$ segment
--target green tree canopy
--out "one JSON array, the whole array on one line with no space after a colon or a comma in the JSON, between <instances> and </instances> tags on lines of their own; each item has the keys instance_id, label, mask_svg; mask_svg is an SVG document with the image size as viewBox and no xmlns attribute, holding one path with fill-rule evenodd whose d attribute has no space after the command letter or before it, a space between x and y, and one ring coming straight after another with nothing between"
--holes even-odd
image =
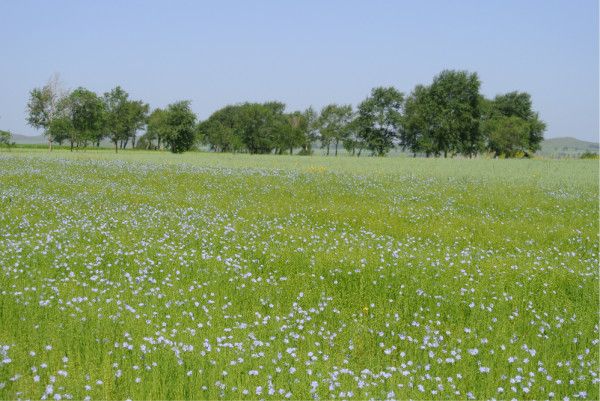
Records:
<instances>
[{"instance_id":1,"label":"green tree canopy","mask_svg":"<svg viewBox=\"0 0 600 401\"><path fill-rule=\"evenodd\" d=\"M165 112L164 129L165 127L165 141L173 153L182 153L191 149L195 142L195 134L196 116L191 109L190 105L190 101L180 101L175 103L168 105Z\"/></svg>"},{"instance_id":2,"label":"green tree canopy","mask_svg":"<svg viewBox=\"0 0 600 401\"><path fill-rule=\"evenodd\" d=\"M527 143L525 149L532 152L539 150L543 135L546 129L546 124L539 118L539 114L533 111L532 103L530 93L513 91L502 95L497 95L492 101L488 101L483 118L485 120L496 119L500 117L516 117L521 119L527 123L528 127ZM491 143L491 138L488 137L488 147L493 151ZM487 135L490 131L484 131Z\"/></svg>"},{"instance_id":3,"label":"green tree canopy","mask_svg":"<svg viewBox=\"0 0 600 401\"><path fill-rule=\"evenodd\" d=\"M529 135L530 127L528 122L524 119L517 116L498 116L484 122L482 128L488 138L488 145L490 150L494 152L496 156L515 157L519 152L526 153L529 149Z\"/></svg>"},{"instance_id":4,"label":"green tree canopy","mask_svg":"<svg viewBox=\"0 0 600 401\"><path fill-rule=\"evenodd\" d=\"M241 120L243 105L228 105L213 113L209 118L198 125L199 136L204 143L210 146L211 150L218 152L236 152L243 149L243 143L241 137Z\"/></svg>"},{"instance_id":5,"label":"green tree canopy","mask_svg":"<svg viewBox=\"0 0 600 401\"><path fill-rule=\"evenodd\" d=\"M293 154L293 149L297 147L302 147L306 144L307 140L306 138L308 134L308 120L305 114L299 111L295 111L284 115L284 119L280 122L281 129L279 132L278 143L278 147L281 154L284 149L289 149L290 154Z\"/></svg>"},{"instance_id":6,"label":"green tree canopy","mask_svg":"<svg viewBox=\"0 0 600 401\"><path fill-rule=\"evenodd\" d=\"M443 153L446 158L448 152L462 153L468 155L476 153L479 149L479 127L480 109L479 94L480 82L476 73L470 73L466 71L460 71L446 70L435 77L430 87L431 105L434 111L433 117L434 121L432 133L433 137L434 151L437 155Z\"/></svg>"},{"instance_id":7,"label":"green tree canopy","mask_svg":"<svg viewBox=\"0 0 600 401\"><path fill-rule=\"evenodd\" d=\"M115 146L115 152L118 152L118 142L127 138L129 133L126 126L128 117L127 102L128 104L128 94L119 86L118 86L109 92L105 93L103 97L105 116L105 129L111 142L113 142Z\"/></svg>"},{"instance_id":8,"label":"green tree canopy","mask_svg":"<svg viewBox=\"0 0 600 401\"><path fill-rule=\"evenodd\" d=\"M156 141L156 149L161 149L161 145L166 142L164 142L167 135L168 129L166 122L166 110L159 108L157 108L152 111L147 120L146 134L144 135L144 139L151 148L153 141Z\"/></svg>"},{"instance_id":9,"label":"green tree canopy","mask_svg":"<svg viewBox=\"0 0 600 401\"><path fill-rule=\"evenodd\" d=\"M350 132L349 127L353 117L352 105L345 105L329 104L322 109L317 122L319 129L322 146L326 147L327 151L326 154L329 155L330 145L332 143L334 144L335 156L337 156L339 143L344 141L348 136Z\"/></svg>"},{"instance_id":10,"label":"green tree canopy","mask_svg":"<svg viewBox=\"0 0 600 401\"><path fill-rule=\"evenodd\" d=\"M356 127L358 128L359 136L364 142L366 146L374 155L383 156L391 150L399 136L402 123L402 109L404 98L404 94L393 87L377 87L372 90L371 95L359 104Z\"/></svg>"},{"instance_id":11,"label":"green tree canopy","mask_svg":"<svg viewBox=\"0 0 600 401\"><path fill-rule=\"evenodd\" d=\"M74 129L72 121L69 116L65 115L52 119L48 128L47 127L48 133L54 140L60 144L64 141L68 140L74 136Z\"/></svg>"},{"instance_id":12,"label":"green tree canopy","mask_svg":"<svg viewBox=\"0 0 600 401\"><path fill-rule=\"evenodd\" d=\"M243 149L252 154L261 153L270 153L274 150L281 152L291 146L301 146L301 141L293 138L298 134L300 126L293 127L293 123L289 116L284 113L285 105L279 102L269 102L265 103L245 103L227 106L214 113L205 121L199 125L199 134L203 141L216 151L235 151Z\"/></svg>"},{"instance_id":13,"label":"green tree canopy","mask_svg":"<svg viewBox=\"0 0 600 401\"><path fill-rule=\"evenodd\" d=\"M58 139L54 135L54 130L49 130L54 119L59 118L63 118L65 111L63 106L65 105L64 99L68 94L61 86L58 75L54 75L42 88L34 88L30 93L27 105L27 123L31 126L37 129L44 129L44 134L48 139L50 151L52 148L52 143Z\"/></svg>"},{"instance_id":14,"label":"green tree canopy","mask_svg":"<svg viewBox=\"0 0 600 401\"><path fill-rule=\"evenodd\" d=\"M61 107L66 111L65 116L70 119L71 127L69 140L71 143L71 150L74 144L84 144L90 141L95 143L100 141L103 135L104 125L104 105L101 99L93 92L81 87L79 87L63 100Z\"/></svg>"}]
</instances>

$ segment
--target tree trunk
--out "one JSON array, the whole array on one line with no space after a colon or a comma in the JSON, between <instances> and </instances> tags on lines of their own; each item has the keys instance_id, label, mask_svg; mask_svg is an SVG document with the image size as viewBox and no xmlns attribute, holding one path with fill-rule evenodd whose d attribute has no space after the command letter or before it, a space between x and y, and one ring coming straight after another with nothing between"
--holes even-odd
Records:
<instances>
[{"instance_id":1,"label":"tree trunk","mask_svg":"<svg viewBox=\"0 0 600 401\"><path fill-rule=\"evenodd\" d=\"M74 145L74 141L71 140L70 143L70 150L72 153Z\"/></svg>"},{"instance_id":2,"label":"tree trunk","mask_svg":"<svg viewBox=\"0 0 600 401\"><path fill-rule=\"evenodd\" d=\"M135 133L131 138L132 138L132 148L135 148L136 137Z\"/></svg>"},{"instance_id":3,"label":"tree trunk","mask_svg":"<svg viewBox=\"0 0 600 401\"><path fill-rule=\"evenodd\" d=\"M327 147L326 156L329 156L330 152L330 145L328 142Z\"/></svg>"},{"instance_id":4,"label":"tree trunk","mask_svg":"<svg viewBox=\"0 0 600 401\"><path fill-rule=\"evenodd\" d=\"M115 147L115 153L118 153L118 140L116 140L114 141Z\"/></svg>"},{"instance_id":5,"label":"tree trunk","mask_svg":"<svg viewBox=\"0 0 600 401\"><path fill-rule=\"evenodd\" d=\"M290 147L290 155L293 155L293 147Z\"/></svg>"},{"instance_id":6,"label":"tree trunk","mask_svg":"<svg viewBox=\"0 0 600 401\"><path fill-rule=\"evenodd\" d=\"M52 151L52 144L53 142L51 138L49 138L49 151Z\"/></svg>"},{"instance_id":7,"label":"tree trunk","mask_svg":"<svg viewBox=\"0 0 600 401\"><path fill-rule=\"evenodd\" d=\"M447 158L447 149L444 149L444 158Z\"/></svg>"},{"instance_id":8,"label":"tree trunk","mask_svg":"<svg viewBox=\"0 0 600 401\"><path fill-rule=\"evenodd\" d=\"M338 154L338 147L339 141L340 140L336 139L335 146L335 154L336 158Z\"/></svg>"}]
</instances>

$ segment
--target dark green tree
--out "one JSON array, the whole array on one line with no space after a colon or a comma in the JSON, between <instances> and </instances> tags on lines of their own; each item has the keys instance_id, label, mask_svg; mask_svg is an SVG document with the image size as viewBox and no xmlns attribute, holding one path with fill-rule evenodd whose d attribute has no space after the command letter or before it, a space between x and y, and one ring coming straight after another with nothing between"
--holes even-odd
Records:
<instances>
[{"instance_id":1,"label":"dark green tree","mask_svg":"<svg viewBox=\"0 0 600 401\"><path fill-rule=\"evenodd\" d=\"M293 154L293 148L301 147L307 143L308 121L304 113L296 111L285 115L285 119L281 123L282 128L279 143L280 149L289 149L290 155Z\"/></svg>"},{"instance_id":2,"label":"dark green tree","mask_svg":"<svg viewBox=\"0 0 600 401\"><path fill-rule=\"evenodd\" d=\"M345 140L350 133L349 126L353 118L352 105L345 105L329 104L322 109L317 123L319 127L320 136L322 145L327 148L326 155L328 156L330 152L330 143L334 145L335 156L337 156L339 143Z\"/></svg>"},{"instance_id":3,"label":"dark green tree","mask_svg":"<svg viewBox=\"0 0 600 401\"><path fill-rule=\"evenodd\" d=\"M198 135L202 142L208 145L212 151L219 152L234 152L241 151L244 147L241 137L241 124L244 105L229 105L213 113L209 118L198 125Z\"/></svg>"},{"instance_id":4,"label":"dark green tree","mask_svg":"<svg viewBox=\"0 0 600 401\"><path fill-rule=\"evenodd\" d=\"M250 154L259 154L270 153L279 146L278 141L278 132L282 127L282 122L285 118L284 114L285 104L277 102L262 103L264 104L250 103L242 104L242 110L240 114L240 135L243 143Z\"/></svg>"},{"instance_id":5,"label":"dark green tree","mask_svg":"<svg viewBox=\"0 0 600 401\"><path fill-rule=\"evenodd\" d=\"M75 144L85 146L88 141L95 143L99 143L103 136L104 126L104 105L101 99L93 92L81 87L79 87L61 102L61 108L66 110L65 116L70 119L71 127L69 139L72 151Z\"/></svg>"},{"instance_id":6,"label":"dark green tree","mask_svg":"<svg viewBox=\"0 0 600 401\"><path fill-rule=\"evenodd\" d=\"M370 96L358 105L357 126L359 131L358 135L365 145L374 155L383 156L393 148L401 130L402 116L402 109L404 98L404 94L393 87L379 87L373 89Z\"/></svg>"},{"instance_id":7,"label":"dark green tree","mask_svg":"<svg viewBox=\"0 0 600 401\"><path fill-rule=\"evenodd\" d=\"M120 141L124 141L128 136L129 134L127 130L128 109L127 105L128 101L128 94L119 85L116 88L104 94L103 98L105 115L105 128L108 138L115 145L115 152L118 152L118 145Z\"/></svg>"},{"instance_id":8,"label":"dark green tree","mask_svg":"<svg viewBox=\"0 0 600 401\"><path fill-rule=\"evenodd\" d=\"M488 147L497 156L514 157L520 152L524 154L530 149L529 142L530 125L526 120L517 116L497 116L482 123L482 130L486 133L488 140Z\"/></svg>"},{"instance_id":9,"label":"dark green tree","mask_svg":"<svg viewBox=\"0 0 600 401\"><path fill-rule=\"evenodd\" d=\"M53 139L53 141L57 142L59 145L73 137L74 133L74 129L73 124L71 118L67 115L54 118L47 129L48 133Z\"/></svg>"},{"instance_id":10,"label":"dark green tree","mask_svg":"<svg viewBox=\"0 0 600 401\"><path fill-rule=\"evenodd\" d=\"M436 105L432 102L433 98L430 94L429 86L417 85L411 93L406 99L404 106L403 127L400 137L400 145L405 150L409 150L416 156L417 153L424 153L428 156L435 153L435 149L433 139L434 138Z\"/></svg>"},{"instance_id":11,"label":"dark green tree","mask_svg":"<svg viewBox=\"0 0 600 401\"><path fill-rule=\"evenodd\" d=\"M190 101L181 101L168 105L165 114L165 141L168 145L172 153L182 153L191 149L195 143L196 121L196 116L191 109L190 105Z\"/></svg>"},{"instance_id":12,"label":"dark green tree","mask_svg":"<svg viewBox=\"0 0 600 401\"><path fill-rule=\"evenodd\" d=\"M353 118L347 126L347 131L345 136L343 140L343 146L346 151L353 156L360 156L366 144L360 134L362 131L360 125L361 121L357 118Z\"/></svg>"},{"instance_id":13,"label":"dark green tree","mask_svg":"<svg viewBox=\"0 0 600 401\"><path fill-rule=\"evenodd\" d=\"M130 138L132 142L132 147L135 148L136 144L136 136L138 131L144 128L148 120L149 105L141 101L130 101L125 104L126 113L125 124L124 126L126 134L126 138Z\"/></svg>"},{"instance_id":14,"label":"dark green tree","mask_svg":"<svg viewBox=\"0 0 600 401\"><path fill-rule=\"evenodd\" d=\"M493 101L488 101L486 112L484 119L493 119L500 116L509 117L517 117L526 121L529 127L528 132L528 139L526 149L527 151L534 152L540 149L540 145L543 139L543 134L546 129L546 124L539 118L539 114L533 111L531 97L529 93L513 91L506 94L496 96Z\"/></svg>"},{"instance_id":15,"label":"dark green tree","mask_svg":"<svg viewBox=\"0 0 600 401\"><path fill-rule=\"evenodd\" d=\"M156 149L160 150L162 145L165 143L164 141L166 137L168 128L166 124L166 110L157 108L149 115L147 122L146 132L144 136L144 140L148 147L148 149L154 146L153 144L156 140Z\"/></svg>"},{"instance_id":16,"label":"dark green tree","mask_svg":"<svg viewBox=\"0 0 600 401\"><path fill-rule=\"evenodd\" d=\"M435 77L429 89L430 102L428 106L432 108L433 125L432 136L433 150L436 155L443 154L446 158L449 152L460 153L470 156L475 154L480 150L482 142L480 138L479 122L480 118L480 96L479 92L480 82L477 74L463 71L446 70Z\"/></svg>"},{"instance_id":17,"label":"dark green tree","mask_svg":"<svg viewBox=\"0 0 600 401\"><path fill-rule=\"evenodd\" d=\"M304 137L304 142L301 147L300 155L311 155L313 152L313 144L317 141L319 137L319 133L318 124L319 114L311 107L307 108L303 113L305 123L304 126L305 130Z\"/></svg>"}]
</instances>

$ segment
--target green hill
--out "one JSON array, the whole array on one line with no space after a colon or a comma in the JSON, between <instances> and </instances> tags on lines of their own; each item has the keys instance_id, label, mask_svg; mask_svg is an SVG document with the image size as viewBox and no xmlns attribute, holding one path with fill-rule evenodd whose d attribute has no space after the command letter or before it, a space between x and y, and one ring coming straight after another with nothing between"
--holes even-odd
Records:
<instances>
[{"instance_id":1,"label":"green hill","mask_svg":"<svg viewBox=\"0 0 600 401\"><path fill-rule=\"evenodd\" d=\"M541 150L537 154L542 156L563 158L576 157L585 152L599 153L599 142L593 142L583 141L575 138L567 137L562 138L550 138L543 141Z\"/></svg>"},{"instance_id":2,"label":"green hill","mask_svg":"<svg viewBox=\"0 0 600 401\"><path fill-rule=\"evenodd\" d=\"M13 132L12 136L12 140L17 144L29 144L27 145L36 144L43 144L48 143L43 135L40 135L34 136L15 134Z\"/></svg>"}]
</instances>

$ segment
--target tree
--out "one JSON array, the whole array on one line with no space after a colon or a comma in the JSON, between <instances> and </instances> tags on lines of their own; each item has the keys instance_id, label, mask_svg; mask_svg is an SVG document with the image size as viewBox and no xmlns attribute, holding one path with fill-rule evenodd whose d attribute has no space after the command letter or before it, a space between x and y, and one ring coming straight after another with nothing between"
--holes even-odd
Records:
<instances>
[{"instance_id":1,"label":"tree","mask_svg":"<svg viewBox=\"0 0 600 401\"><path fill-rule=\"evenodd\" d=\"M147 128L146 133L144 137L150 147L152 145L152 141L157 140L156 150L160 150L163 143L167 135L168 130L168 126L166 124L166 110L157 108L149 115L147 122Z\"/></svg>"},{"instance_id":2,"label":"tree","mask_svg":"<svg viewBox=\"0 0 600 401\"><path fill-rule=\"evenodd\" d=\"M11 132L2 130L0 130L0 147L6 147L10 149L11 147L15 145L15 144L12 140L12 136Z\"/></svg>"},{"instance_id":3,"label":"tree","mask_svg":"<svg viewBox=\"0 0 600 401\"><path fill-rule=\"evenodd\" d=\"M285 115L285 118L282 122L281 127L281 137L279 141L279 145L280 149L289 149L290 155L293 154L293 149L297 147L301 147L307 143L306 137L308 129L308 121L303 113L299 111L296 111Z\"/></svg>"},{"instance_id":4,"label":"tree","mask_svg":"<svg viewBox=\"0 0 600 401\"><path fill-rule=\"evenodd\" d=\"M305 123L304 126L305 130L304 135L304 141L301 145L302 149L301 148L300 154L305 155L310 155L313 153L312 149L314 142L318 139L319 135L318 126L318 120L319 116L317 112L311 106L304 111L303 115Z\"/></svg>"},{"instance_id":5,"label":"tree","mask_svg":"<svg viewBox=\"0 0 600 401\"><path fill-rule=\"evenodd\" d=\"M431 101L432 99L429 92L429 87L418 84L407 98L404 105L403 128L400 138L400 145L404 150L409 149L416 157L416 153L423 152L428 156L434 152L433 140L435 125L435 106Z\"/></svg>"},{"instance_id":6,"label":"tree","mask_svg":"<svg viewBox=\"0 0 600 401\"><path fill-rule=\"evenodd\" d=\"M359 138L364 142L366 147L375 155L382 156L389 152L393 147L399 135L401 128L402 117L401 113L404 99L404 94L393 87L380 87L372 89L370 96L358 105L357 125Z\"/></svg>"},{"instance_id":7,"label":"tree","mask_svg":"<svg viewBox=\"0 0 600 401\"><path fill-rule=\"evenodd\" d=\"M30 93L30 97L27 106L28 117L26 122L31 126L37 129L44 129L44 135L48 137L49 150L52 150L52 144L57 139L53 136L52 131L48 131L53 119L61 117L64 111L60 106L64 103L63 99L69 94L63 88L59 78L58 74L54 74L42 88L34 88Z\"/></svg>"},{"instance_id":8,"label":"tree","mask_svg":"<svg viewBox=\"0 0 600 401\"><path fill-rule=\"evenodd\" d=\"M126 121L128 117L127 102L128 104L128 94L119 86L110 91L105 93L103 97L105 116L105 129L111 142L113 142L115 147L115 152L118 152L118 142L125 140L128 136L126 125Z\"/></svg>"},{"instance_id":9,"label":"tree","mask_svg":"<svg viewBox=\"0 0 600 401\"><path fill-rule=\"evenodd\" d=\"M285 104L278 102L268 102L263 104L253 103L244 103L241 107L239 126L239 132L242 142L250 154L261 154L270 153L281 144L278 141L278 131L282 130L282 125L285 118L284 114Z\"/></svg>"},{"instance_id":10,"label":"tree","mask_svg":"<svg viewBox=\"0 0 600 401\"><path fill-rule=\"evenodd\" d=\"M74 129L71 119L67 116L61 116L53 119L47 129L49 135L51 135L55 142L56 142L60 145L63 141L68 140L72 138Z\"/></svg>"},{"instance_id":11,"label":"tree","mask_svg":"<svg viewBox=\"0 0 600 401\"><path fill-rule=\"evenodd\" d=\"M494 152L496 156L515 157L519 151L526 154L529 149L529 138L530 124L524 119L517 116L499 116L483 122L483 129L488 138L488 145L490 150Z\"/></svg>"},{"instance_id":12,"label":"tree","mask_svg":"<svg viewBox=\"0 0 600 401\"><path fill-rule=\"evenodd\" d=\"M539 119L539 114L533 111L531 97L528 93L514 91L501 95L497 95L493 101L488 101L489 103L486 109L487 113L486 118L491 119L501 116L508 117L517 117L527 122L528 126L528 137L526 149L532 152L539 150L543 135L546 129L546 123Z\"/></svg>"},{"instance_id":13,"label":"tree","mask_svg":"<svg viewBox=\"0 0 600 401\"><path fill-rule=\"evenodd\" d=\"M189 150L193 147L195 140L195 132L196 116L191 109L190 105L190 101L181 101L168 105L165 114L165 139L172 153L182 153Z\"/></svg>"},{"instance_id":14,"label":"tree","mask_svg":"<svg viewBox=\"0 0 600 401\"><path fill-rule=\"evenodd\" d=\"M352 120L353 114L351 105L344 105L340 106L336 104L329 104L322 109L317 124L319 128L322 146L326 146L327 150L326 154L329 155L330 145L333 141L335 152L335 156L337 156L339 143L345 140L349 133L349 125Z\"/></svg>"},{"instance_id":15,"label":"tree","mask_svg":"<svg viewBox=\"0 0 600 401\"><path fill-rule=\"evenodd\" d=\"M63 102L62 108L67 111L67 115L70 121L72 127L69 139L72 151L74 145L86 144L88 140L98 144L103 135L104 123L104 106L102 100L93 92L81 87L79 87L70 94Z\"/></svg>"},{"instance_id":16,"label":"tree","mask_svg":"<svg viewBox=\"0 0 600 401\"><path fill-rule=\"evenodd\" d=\"M433 144L433 150L436 155L443 154L446 158L449 152L461 153L470 156L478 152L481 143L479 127L480 111L480 96L479 92L480 82L477 74L464 71L445 70L435 77L429 89L430 107L435 111L432 115L431 143Z\"/></svg>"},{"instance_id":17,"label":"tree","mask_svg":"<svg viewBox=\"0 0 600 401\"><path fill-rule=\"evenodd\" d=\"M365 146L365 143L361 135L362 130L360 126L361 121L357 118L354 118L347 126L347 131L344 137L343 142L344 149L353 156L360 156Z\"/></svg>"},{"instance_id":18,"label":"tree","mask_svg":"<svg viewBox=\"0 0 600 401\"><path fill-rule=\"evenodd\" d=\"M478 152L483 147L483 142L479 128L481 99L479 92L480 83L477 74L464 71L456 71L446 70L436 76L430 86L417 85L405 102L403 131L401 137L401 146L405 149L410 149L413 153L424 152L426 156L433 155L438 156L442 154L446 157L450 152L461 153L470 157Z\"/></svg>"},{"instance_id":19,"label":"tree","mask_svg":"<svg viewBox=\"0 0 600 401\"><path fill-rule=\"evenodd\" d=\"M252 154L261 153L269 153L274 150L279 153L296 146L301 146L303 141L299 139L303 125L299 115L288 115L284 113L285 105L279 102L268 102L266 103L246 103L227 106L215 112L205 121L198 125L198 133L204 144L208 144L213 151L222 152L245 150Z\"/></svg>"},{"instance_id":20,"label":"tree","mask_svg":"<svg viewBox=\"0 0 600 401\"><path fill-rule=\"evenodd\" d=\"M209 118L198 125L198 135L202 142L210 146L210 149L216 152L234 152L239 151L243 148L243 144L240 133L240 124L243 105L228 105L213 113Z\"/></svg>"},{"instance_id":21,"label":"tree","mask_svg":"<svg viewBox=\"0 0 600 401\"><path fill-rule=\"evenodd\" d=\"M141 129L146 125L148 118L149 105L140 101L129 101L124 105L126 106L125 131L127 135L127 138L131 138L132 142L132 148L135 148L136 139L136 135L137 131Z\"/></svg>"}]
</instances>

